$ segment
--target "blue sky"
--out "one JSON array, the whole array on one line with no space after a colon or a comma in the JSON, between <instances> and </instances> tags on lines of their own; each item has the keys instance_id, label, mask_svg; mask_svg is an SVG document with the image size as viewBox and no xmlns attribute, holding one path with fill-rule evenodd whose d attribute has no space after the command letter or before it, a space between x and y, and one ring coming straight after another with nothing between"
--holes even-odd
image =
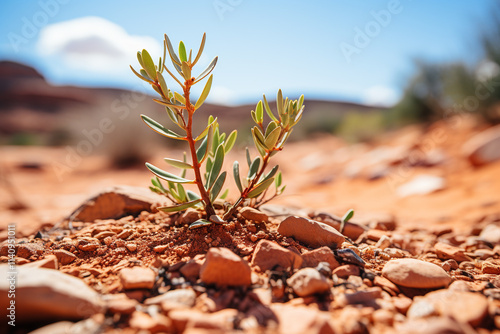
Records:
<instances>
[{"instance_id":1,"label":"blue sky","mask_svg":"<svg viewBox=\"0 0 500 334\"><path fill-rule=\"evenodd\" d=\"M291 98L303 93L309 98L337 99L374 104L389 104L397 100L403 89L404 81L412 72L414 58L440 62L466 61L472 65L478 58L476 36L488 18L495 0L470 1L466 0L383 0L363 1L359 0L273 1L254 0L114 1L41 0L37 1L4 1L0 6L0 59L16 60L34 66L54 84L58 84L145 89L128 69L129 62L136 66L135 52L145 46L157 59L164 32L168 33L173 43L177 44L182 39L187 47L197 51L203 32L208 33L204 55L199 64L199 74L215 55L220 57L215 71L211 101L229 104L257 102L263 93L274 97L279 87Z\"/></svg>"}]
</instances>

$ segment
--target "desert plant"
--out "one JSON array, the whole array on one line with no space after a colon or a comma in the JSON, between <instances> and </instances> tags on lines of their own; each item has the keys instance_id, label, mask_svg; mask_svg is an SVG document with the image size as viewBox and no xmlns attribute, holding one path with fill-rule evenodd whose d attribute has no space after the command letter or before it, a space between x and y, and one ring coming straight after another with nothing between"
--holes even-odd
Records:
<instances>
[{"instance_id":1,"label":"desert plant","mask_svg":"<svg viewBox=\"0 0 500 334\"><path fill-rule=\"evenodd\" d=\"M187 142L189 150L182 160L165 158L168 164L182 170L179 176L163 170L147 162L146 167L156 176L152 180L152 190L168 197L176 205L158 208L166 212L181 211L191 207L204 209L207 217L194 223L190 227L199 227L214 223L222 223L231 218L238 207L249 200L254 205L263 204L268 188L275 183L275 196L283 192L282 177L276 165L266 173L270 158L282 149L293 128L301 118L304 108L302 95L299 100L284 99L280 89L277 95L277 118L271 110L265 96L257 104L251 115L256 125L251 129L253 140L259 155L252 159L248 148L246 154L248 169L247 177L240 177L240 165L236 160L233 165L233 176L240 195L234 204L228 206L222 218L215 215L214 200L227 196L227 190L221 194L228 173L222 170L225 155L231 150L236 140L237 134L236 129L228 135L221 132L216 118L209 116L207 124L203 131L196 135L192 132L195 112L201 107L209 94L213 77L211 73L217 62L217 56L199 76L193 76L193 68L199 60L204 48L206 37L204 33L200 47L194 59L192 49L188 53L183 42L179 42L178 55L174 51L169 37L165 34L163 55L156 66L148 52L144 49L136 54L141 68L138 73L131 65L132 71L141 79L149 83L161 98L153 100L164 106L170 120L180 128L181 134L176 133L145 115L141 115L142 120L153 130L166 137ZM191 87L207 77L209 76L200 95L194 104L191 101ZM182 93L170 91L163 75L164 70L181 86ZM181 78L180 80L165 64L167 50L174 68ZM183 184L195 184L199 193L185 189ZM186 178L187 170L194 172L194 179ZM264 109L271 120L264 125ZM165 180L167 185L163 185L160 179Z\"/></svg>"}]
</instances>

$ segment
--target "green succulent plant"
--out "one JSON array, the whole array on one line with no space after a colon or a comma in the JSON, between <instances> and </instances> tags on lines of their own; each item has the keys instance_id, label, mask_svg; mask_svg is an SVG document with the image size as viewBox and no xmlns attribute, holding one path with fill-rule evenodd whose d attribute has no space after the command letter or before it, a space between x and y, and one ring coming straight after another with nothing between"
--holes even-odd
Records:
<instances>
[{"instance_id":1,"label":"green succulent plant","mask_svg":"<svg viewBox=\"0 0 500 334\"><path fill-rule=\"evenodd\" d=\"M204 71L197 75L192 71L203 53L206 37L204 33L198 52L194 58L191 49L188 54L183 41L179 43L178 54L174 51L169 37L165 34L163 55L156 64L146 50L138 51L137 56L141 68L138 72L130 66L135 75L150 84L160 97L154 101L163 105L169 118L180 130L174 131L145 115L141 115L142 120L152 129L165 137L186 142L189 148L182 159L165 158L166 163L181 170L179 175L172 174L149 163L145 165L155 176L152 180L151 190L169 198L175 204L158 209L167 212L181 211L190 208L204 208L207 217L192 224L192 228L204 226L213 223L222 223L230 219L235 213L237 208L244 204L259 206L283 192L285 187L282 183L282 176L276 165L268 170L270 157L282 150L294 127L301 119L304 109L304 99L303 95L297 100L284 99L280 89L277 95L277 115L272 111L265 96L257 104L251 115L256 125L251 130L254 143L259 155L253 159L247 147L246 156L248 171L245 177L240 174L240 165L237 160L233 164L233 177L240 194L234 205L227 205L223 218L215 215L214 203L218 198L225 199L229 190L222 192L227 176L227 171L222 170L224 158L234 146L237 136L236 129L228 135L220 131L217 119L212 116L208 117L207 125L201 133L193 134L193 125L196 111L201 107L209 94L213 78L212 72L219 57L215 57ZM196 102L191 100L191 87L207 77L209 78ZM163 75L165 70L177 83L183 91L179 92L170 90ZM167 53L178 76L165 65ZM184 189L186 184L195 184L199 193ZM275 194L266 198L267 191L274 184ZM271 120L264 125L264 110ZM187 178L187 171L192 171L194 178Z\"/></svg>"}]
</instances>

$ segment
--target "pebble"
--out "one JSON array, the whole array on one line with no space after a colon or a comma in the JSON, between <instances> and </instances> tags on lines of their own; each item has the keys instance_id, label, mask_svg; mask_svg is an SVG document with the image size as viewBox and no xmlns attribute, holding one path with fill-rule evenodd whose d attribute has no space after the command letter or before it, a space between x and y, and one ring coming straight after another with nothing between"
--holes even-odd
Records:
<instances>
[{"instance_id":1,"label":"pebble","mask_svg":"<svg viewBox=\"0 0 500 334\"><path fill-rule=\"evenodd\" d=\"M72 253L68 251L60 249L61 250L57 250L53 251L53 253L57 258L58 262L62 265L66 265L71 263L77 259L77 257Z\"/></svg>"},{"instance_id":2,"label":"pebble","mask_svg":"<svg viewBox=\"0 0 500 334\"><path fill-rule=\"evenodd\" d=\"M481 268L481 272L484 274L500 274L500 260L495 260L491 259L493 260L488 260L483 262Z\"/></svg>"},{"instance_id":3,"label":"pebble","mask_svg":"<svg viewBox=\"0 0 500 334\"><path fill-rule=\"evenodd\" d=\"M334 271L333 269L332 275L337 275L337 277L342 278L347 278L352 275L357 276L361 275L360 274L360 269L357 265L347 264L349 265L344 265L337 267Z\"/></svg>"},{"instance_id":4,"label":"pebble","mask_svg":"<svg viewBox=\"0 0 500 334\"><path fill-rule=\"evenodd\" d=\"M153 248L154 252L159 253L164 253L165 251L168 247L168 245L158 245Z\"/></svg>"},{"instance_id":5,"label":"pebble","mask_svg":"<svg viewBox=\"0 0 500 334\"><path fill-rule=\"evenodd\" d=\"M445 260L452 259L458 262L469 261L473 260L469 257L470 256L465 255L465 251L463 249L441 242L439 242L434 245L434 249L439 259Z\"/></svg>"},{"instance_id":6,"label":"pebble","mask_svg":"<svg viewBox=\"0 0 500 334\"><path fill-rule=\"evenodd\" d=\"M240 213L244 219L257 222L267 222L269 221L269 217L264 213L254 208L248 207L243 207L240 211Z\"/></svg>"},{"instance_id":7,"label":"pebble","mask_svg":"<svg viewBox=\"0 0 500 334\"><path fill-rule=\"evenodd\" d=\"M125 314L132 314L136 309L139 304L137 300L128 298L125 294L114 294L112 295L108 295L106 299L106 305L108 310L114 313Z\"/></svg>"},{"instance_id":8,"label":"pebble","mask_svg":"<svg viewBox=\"0 0 500 334\"><path fill-rule=\"evenodd\" d=\"M283 269L290 268L296 269L300 268L303 262L303 258L298 254L292 251L282 247L274 242L266 240L260 240L256 247L250 265L259 267L262 272L275 269L277 265Z\"/></svg>"},{"instance_id":9,"label":"pebble","mask_svg":"<svg viewBox=\"0 0 500 334\"><path fill-rule=\"evenodd\" d=\"M340 303L344 305L352 304L363 304L368 306L373 304L376 298L381 298L382 289L379 287L373 287L363 291L357 291L353 293L346 293L340 296Z\"/></svg>"},{"instance_id":10,"label":"pebble","mask_svg":"<svg viewBox=\"0 0 500 334\"><path fill-rule=\"evenodd\" d=\"M152 289L155 283L156 275L154 271L148 268L142 267L135 267L131 268L125 268L120 271L118 275L121 281L122 285L125 290L138 289Z\"/></svg>"},{"instance_id":11,"label":"pebble","mask_svg":"<svg viewBox=\"0 0 500 334\"><path fill-rule=\"evenodd\" d=\"M320 272L313 268L303 268L298 271L294 274L287 280L287 284L291 287L296 294L301 297L305 297L326 292L330 290L330 285L324 276L320 274Z\"/></svg>"},{"instance_id":12,"label":"pebble","mask_svg":"<svg viewBox=\"0 0 500 334\"><path fill-rule=\"evenodd\" d=\"M209 249L206 255L205 261L200 270L200 277L203 282L209 284L215 284L221 286L246 286L251 284L251 269L248 263L230 250L226 248L216 248L214 247Z\"/></svg>"},{"instance_id":13,"label":"pebble","mask_svg":"<svg viewBox=\"0 0 500 334\"><path fill-rule=\"evenodd\" d=\"M418 175L408 182L402 185L397 188L397 194L401 197L406 197L416 195L425 195L430 194L437 191L445 188L445 180L444 178L432 175Z\"/></svg>"},{"instance_id":14,"label":"pebble","mask_svg":"<svg viewBox=\"0 0 500 334\"><path fill-rule=\"evenodd\" d=\"M464 331L463 325L456 321L450 318L446 317L429 317L424 319L422 318L410 319L407 321L399 323L395 323L395 333L422 334L442 334L446 333L453 334L471 334L476 332L471 329L467 329L467 331Z\"/></svg>"},{"instance_id":15,"label":"pebble","mask_svg":"<svg viewBox=\"0 0 500 334\"><path fill-rule=\"evenodd\" d=\"M396 259L386 263L382 271L382 276L394 283L405 287L416 288L437 288L447 286L451 281L450 276L440 267L432 263L414 259Z\"/></svg>"},{"instance_id":16,"label":"pebble","mask_svg":"<svg viewBox=\"0 0 500 334\"><path fill-rule=\"evenodd\" d=\"M23 266L16 267L17 275L15 295L16 309L16 322L26 323L30 322L52 320L50 321L63 320L76 320L89 317L104 310L104 304L99 294L78 278L63 273L57 270ZM8 295L9 287L9 282L8 277L9 265L0 265L0 305L8 305L9 301Z\"/></svg>"},{"instance_id":17,"label":"pebble","mask_svg":"<svg viewBox=\"0 0 500 334\"><path fill-rule=\"evenodd\" d=\"M146 313L139 311L134 311L131 316L129 322L130 327L141 331L145 331L148 333L159 333L172 332L172 321L167 317L161 314L156 314L152 316Z\"/></svg>"},{"instance_id":18,"label":"pebble","mask_svg":"<svg viewBox=\"0 0 500 334\"><path fill-rule=\"evenodd\" d=\"M46 258L36 261L25 264L26 267L34 267L41 268L54 269L58 270L58 265L57 258L55 255L51 254L46 256L44 257Z\"/></svg>"},{"instance_id":19,"label":"pebble","mask_svg":"<svg viewBox=\"0 0 500 334\"><path fill-rule=\"evenodd\" d=\"M488 301L486 297L478 293L458 291L456 290L452 291L444 289L431 292L422 297L416 299L408 311L408 317L412 318L427 317L433 315L449 316L460 322L467 323L472 326L478 326L488 314Z\"/></svg>"},{"instance_id":20,"label":"pebble","mask_svg":"<svg viewBox=\"0 0 500 334\"><path fill-rule=\"evenodd\" d=\"M331 270L332 270L340 266L340 265L336 259L334 254L332 250L325 246L324 247L318 248L314 250L304 252L302 255L303 262L302 265L304 267L318 267L319 263L324 262L328 263Z\"/></svg>"},{"instance_id":21,"label":"pebble","mask_svg":"<svg viewBox=\"0 0 500 334\"><path fill-rule=\"evenodd\" d=\"M43 245L36 243L23 243L17 245L17 251L16 255L19 257L27 259L34 255L40 255L42 254L44 250Z\"/></svg>"},{"instance_id":22,"label":"pebble","mask_svg":"<svg viewBox=\"0 0 500 334\"><path fill-rule=\"evenodd\" d=\"M486 226L485 226L483 230L481 232L479 236L481 238L488 242L492 243L493 244L500 244L500 225L490 224Z\"/></svg>"},{"instance_id":23,"label":"pebble","mask_svg":"<svg viewBox=\"0 0 500 334\"><path fill-rule=\"evenodd\" d=\"M124 246L131 252L133 252L137 250L137 245L133 243L129 243Z\"/></svg>"},{"instance_id":24,"label":"pebble","mask_svg":"<svg viewBox=\"0 0 500 334\"><path fill-rule=\"evenodd\" d=\"M271 305L271 310L277 319L278 326L277 333L295 334L312 333L336 333L330 321L330 314L327 312L322 312L313 308L305 306L293 306L285 304L275 303Z\"/></svg>"},{"instance_id":25,"label":"pebble","mask_svg":"<svg viewBox=\"0 0 500 334\"><path fill-rule=\"evenodd\" d=\"M324 246L335 247L342 244L345 240L344 236L334 228L326 224L296 216L290 216L281 222L278 228L278 232L283 236L292 237L298 241L310 247L316 248Z\"/></svg>"},{"instance_id":26,"label":"pebble","mask_svg":"<svg viewBox=\"0 0 500 334\"><path fill-rule=\"evenodd\" d=\"M180 224L184 224L188 225L200 219L200 212L197 210L192 208L188 208L184 213L182 213L179 219Z\"/></svg>"},{"instance_id":27,"label":"pebble","mask_svg":"<svg viewBox=\"0 0 500 334\"><path fill-rule=\"evenodd\" d=\"M391 246L391 242L390 237L386 235L382 235L375 246L380 249L384 250L389 247Z\"/></svg>"},{"instance_id":28,"label":"pebble","mask_svg":"<svg viewBox=\"0 0 500 334\"><path fill-rule=\"evenodd\" d=\"M157 296L149 298L144 301L144 305L148 305L161 304L162 308L165 312L177 308L189 308L194 306L196 299L196 293L191 289L179 289L175 290L171 290Z\"/></svg>"},{"instance_id":29,"label":"pebble","mask_svg":"<svg viewBox=\"0 0 500 334\"><path fill-rule=\"evenodd\" d=\"M179 269L180 273L188 280L193 282L197 280L198 279L201 267L204 261L204 256L202 257L201 255L197 255L192 259L190 260Z\"/></svg>"}]
</instances>

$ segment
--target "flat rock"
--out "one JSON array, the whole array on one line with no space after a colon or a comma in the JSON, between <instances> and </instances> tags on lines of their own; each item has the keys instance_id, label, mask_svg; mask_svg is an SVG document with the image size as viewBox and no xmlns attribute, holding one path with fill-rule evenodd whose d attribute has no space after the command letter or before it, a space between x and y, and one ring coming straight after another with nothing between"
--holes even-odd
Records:
<instances>
[{"instance_id":1,"label":"flat rock","mask_svg":"<svg viewBox=\"0 0 500 334\"><path fill-rule=\"evenodd\" d=\"M119 273L119 277L123 287L125 290L138 289L152 289L155 283L156 275L154 271L148 268L140 267L135 267L131 268L126 268L122 269Z\"/></svg>"},{"instance_id":2,"label":"flat rock","mask_svg":"<svg viewBox=\"0 0 500 334\"><path fill-rule=\"evenodd\" d=\"M500 126L497 125L486 130L472 137L463 146L463 151L470 163L475 166L481 166L495 161L500 159L500 150L498 149L500 146Z\"/></svg>"},{"instance_id":3,"label":"flat rock","mask_svg":"<svg viewBox=\"0 0 500 334\"><path fill-rule=\"evenodd\" d=\"M146 313L139 311L135 311L131 316L129 322L130 327L138 330L147 331L147 333L159 333L172 332L172 321L167 317L161 314L155 314L152 316Z\"/></svg>"},{"instance_id":4,"label":"flat rock","mask_svg":"<svg viewBox=\"0 0 500 334\"><path fill-rule=\"evenodd\" d=\"M27 259L34 255L39 255L43 253L44 249L42 244L34 243L23 243L17 245L17 251L16 255L19 257Z\"/></svg>"},{"instance_id":5,"label":"flat rock","mask_svg":"<svg viewBox=\"0 0 500 334\"><path fill-rule=\"evenodd\" d=\"M85 201L79 208L75 210L75 220L86 221L90 222L99 219L113 219L122 217L128 215L136 215L143 211L152 211L151 207L153 204L164 203L166 198L152 192L148 188L125 186L116 186L104 190Z\"/></svg>"},{"instance_id":6,"label":"flat rock","mask_svg":"<svg viewBox=\"0 0 500 334\"><path fill-rule=\"evenodd\" d=\"M410 319L404 322L395 324L395 333L416 334L469 334L478 333L469 326L464 325L453 319L446 317L436 317Z\"/></svg>"},{"instance_id":7,"label":"flat rock","mask_svg":"<svg viewBox=\"0 0 500 334\"><path fill-rule=\"evenodd\" d=\"M293 291L300 297L304 297L316 294L324 293L329 291L330 285L324 276L319 273L316 269L312 268L303 268L298 271L294 274L287 280L287 284L292 287Z\"/></svg>"},{"instance_id":8,"label":"flat rock","mask_svg":"<svg viewBox=\"0 0 500 334\"><path fill-rule=\"evenodd\" d=\"M55 255L51 254L46 256L45 257L45 258L40 260L28 263L23 266L30 267L44 268L51 269L58 269L58 263L57 258Z\"/></svg>"},{"instance_id":9,"label":"flat rock","mask_svg":"<svg viewBox=\"0 0 500 334\"><path fill-rule=\"evenodd\" d=\"M323 333L325 334L336 333L330 321L330 314L327 312L322 312L306 306L294 306L283 304L272 304L271 309L276 316L279 324L278 333L296 334L311 333Z\"/></svg>"},{"instance_id":10,"label":"flat rock","mask_svg":"<svg viewBox=\"0 0 500 334\"><path fill-rule=\"evenodd\" d=\"M490 224L486 226L485 226L483 230L481 232L479 236L486 241L495 244L500 244L500 225Z\"/></svg>"},{"instance_id":11,"label":"flat rock","mask_svg":"<svg viewBox=\"0 0 500 334\"><path fill-rule=\"evenodd\" d=\"M301 267L303 260L300 255L292 251L282 247L274 242L266 240L260 240L254 251L251 263L252 266L258 266L261 271L272 270L278 266L285 269L290 268L297 269Z\"/></svg>"},{"instance_id":12,"label":"flat rock","mask_svg":"<svg viewBox=\"0 0 500 334\"><path fill-rule=\"evenodd\" d=\"M230 332L234 327L234 319L238 316L238 311L235 309L226 309L212 313L204 313L194 309L180 309L176 310L172 310L168 315L172 322L176 333L223 333ZM195 331L196 328L200 331Z\"/></svg>"},{"instance_id":13,"label":"flat rock","mask_svg":"<svg viewBox=\"0 0 500 334\"><path fill-rule=\"evenodd\" d=\"M56 257L58 261L61 265L66 265L71 263L77 259L76 255L66 250L60 249L58 250L53 251L53 253Z\"/></svg>"},{"instance_id":14,"label":"flat rock","mask_svg":"<svg viewBox=\"0 0 500 334\"><path fill-rule=\"evenodd\" d=\"M334 228L326 224L301 217L295 216L290 216L281 222L278 228L278 232L283 236L292 237L298 241L308 246L315 248L324 246L335 247L342 244L345 240L344 236Z\"/></svg>"},{"instance_id":15,"label":"flat rock","mask_svg":"<svg viewBox=\"0 0 500 334\"><path fill-rule=\"evenodd\" d=\"M268 222L269 218L266 214L254 208L248 207L243 207L240 211L240 213L245 219L257 222Z\"/></svg>"},{"instance_id":16,"label":"flat rock","mask_svg":"<svg viewBox=\"0 0 500 334\"><path fill-rule=\"evenodd\" d=\"M351 264L346 264L348 265L344 265L340 266L333 270L332 275L336 275L341 278L347 278L350 276L359 276L360 274L360 269L358 266Z\"/></svg>"},{"instance_id":17,"label":"flat rock","mask_svg":"<svg viewBox=\"0 0 500 334\"><path fill-rule=\"evenodd\" d=\"M321 262L325 262L329 264L331 270L335 269L340 265L336 259L334 254L332 250L326 246L319 248L313 250L304 252L302 255L303 260L302 267L316 267Z\"/></svg>"},{"instance_id":18,"label":"flat rock","mask_svg":"<svg viewBox=\"0 0 500 334\"><path fill-rule=\"evenodd\" d=\"M353 240L355 240L362 234L366 231L366 227L358 223L354 222L347 222L344 227L343 235L347 236ZM321 218L321 222L330 226L334 228L338 231L340 230L340 222L341 218L330 214L321 212L316 214L315 213L315 217Z\"/></svg>"},{"instance_id":19,"label":"flat rock","mask_svg":"<svg viewBox=\"0 0 500 334\"><path fill-rule=\"evenodd\" d=\"M67 320L77 320L89 317L94 314L102 312L105 307L100 295L81 280L77 278L52 269L16 266L17 275L15 296L16 314L16 320L20 322L46 321ZM8 297L9 285L9 265L0 265L0 306L2 310L6 310L9 305L10 301Z\"/></svg>"},{"instance_id":20,"label":"flat rock","mask_svg":"<svg viewBox=\"0 0 500 334\"><path fill-rule=\"evenodd\" d=\"M438 288L446 286L451 282L450 276L440 267L432 263L414 259L396 259L386 263L382 271L382 275L389 280L394 283L401 286L413 288Z\"/></svg>"},{"instance_id":21,"label":"flat rock","mask_svg":"<svg viewBox=\"0 0 500 334\"><path fill-rule=\"evenodd\" d=\"M214 247L209 249L206 255L205 261L200 270L200 277L203 282L209 284L215 284L221 286L245 286L251 284L251 269L248 263L230 250L226 248L216 248Z\"/></svg>"},{"instance_id":22,"label":"flat rock","mask_svg":"<svg viewBox=\"0 0 500 334\"><path fill-rule=\"evenodd\" d=\"M143 304L148 305L161 304L163 310L169 310L177 308L189 308L195 305L196 297L196 293L191 289L178 289L176 290L172 290L162 294L145 300Z\"/></svg>"},{"instance_id":23,"label":"flat rock","mask_svg":"<svg viewBox=\"0 0 500 334\"><path fill-rule=\"evenodd\" d=\"M436 254L440 259L445 260L452 259L458 262L469 261L473 261L470 257L466 255L464 250L458 247L453 246L442 242L437 242L434 247Z\"/></svg>"},{"instance_id":24,"label":"flat rock","mask_svg":"<svg viewBox=\"0 0 500 334\"><path fill-rule=\"evenodd\" d=\"M452 291L443 289L431 292L422 297L417 297L408 311L408 318L415 318L426 317L434 315L449 316L459 322L463 322L475 327L479 325L488 314L488 301L486 297L479 293L460 291Z\"/></svg>"}]
</instances>

